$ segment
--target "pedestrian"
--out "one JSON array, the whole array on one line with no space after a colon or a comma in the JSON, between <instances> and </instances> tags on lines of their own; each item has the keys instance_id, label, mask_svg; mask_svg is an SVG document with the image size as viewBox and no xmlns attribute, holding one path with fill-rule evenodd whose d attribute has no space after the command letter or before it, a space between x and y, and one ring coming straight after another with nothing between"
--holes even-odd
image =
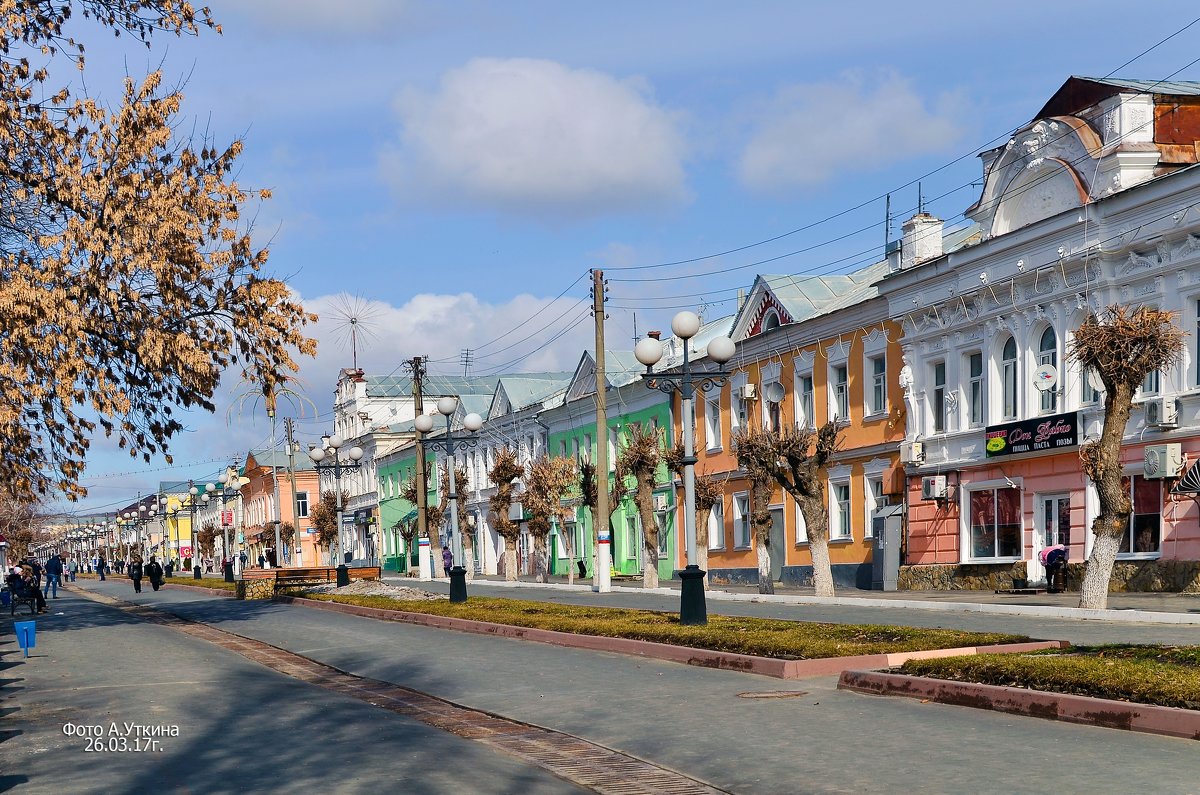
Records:
<instances>
[{"instance_id":1,"label":"pedestrian","mask_svg":"<svg viewBox=\"0 0 1200 795\"><path fill-rule=\"evenodd\" d=\"M143 577L143 565L139 556L132 557L127 565L128 574L129 578L133 581L135 593L141 593L141 581Z\"/></svg>"},{"instance_id":2,"label":"pedestrian","mask_svg":"<svg viewBox=\"0 0 1200 795\"><path fill-rule=\"evenodd\" d=\"M64 568L64 562L61 556L53 556L48 560L45 568L46 576L46 580L43 593L43 598L49 597L53 592L53 598L58 598L57 593L57 589L60 583Z\"/></svg>"},{"instance_id":3,"label":"pedestrian","mask_svg":"<svg viewBox=\"0 0 1200 795\"><path fill-rule=\"evenodd\" d=\"M266 558L261 552L258 556L258 568L265 568L266 564Z\"/></svg>"},{"instance_id":4,"label":"pedestrian","mask_svg":"<svg viewBox=\"0 0 1200 795\"><path fill-rule=\"evenodd\" d=\"M163 583L163 568L152 554L149 562L145 565L145 575L147 576L154 591L158 591Z\"/></svg>"},{"instance_id":5,"label":"pedestrian","mask_svg":"<svg viewBox=\"0 0 1200 795\"><path fill-rule=\"evenodd\" d=\"M76 582L76 576L79 570L79 562L73 559L68 563L69 570L70 582Z\"/></svg>"},{"instance_id":6,"label":"pedestrian","mask_svg":"<svg viewBox=\"0 0 1200 795\"><path fill-rule=\"evenodd\" d=\"M442 552L442 557L445 574L448 578L450 575L450 571L453 565L453 554L448 546L449 545L443 545Z\"/></svg>"},{"instance_id":7,"label":"pedestrian","mask_svg":"<svg viewBox=\"0 0 1200 795\"><path fill-rule=\"evenodd\" d=\"M106 569L107 568L105 559L99 556L96 560L96 570L100 581L105 581Z\"/></svg>"},{"instance_id":8,"label":"pedestrian","mask_svg":"<svg viewBox=\"0 0 1200 795\"><path fill-rule=\"evenodd\" d=\"M244 550L239 553L240 567L241 571L245 569L247 561L247 556Z\"/></svg>"},{"instance_id":9,"label":"pedestrian","mask_svg":"<svg viewBox=\"0 0 1200 795\"><path fill-rule=\"evenodd\" d=\"M165 566L165 574L167 578L173 577L174 565L174 559L168 559L168 560Z\"/></svg>"}]
</instances>

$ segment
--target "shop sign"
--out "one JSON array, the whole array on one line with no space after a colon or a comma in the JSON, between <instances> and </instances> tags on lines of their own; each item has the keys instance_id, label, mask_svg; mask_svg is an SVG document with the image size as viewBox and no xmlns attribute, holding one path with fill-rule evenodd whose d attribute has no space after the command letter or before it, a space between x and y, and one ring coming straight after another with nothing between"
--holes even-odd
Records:
<instances>
[{"instance_id":1,"label":"shop sign","mask_svg":"<svg viewBox=\"0 0 1200 795\"><path fill-rule=\"evenodd\" d=\"M991 458L1031 452L1056 450L1078 445L1078 411L1062 414L991 426L985 429L985 442L986 457Z\"/></svg>"}]
</instances>

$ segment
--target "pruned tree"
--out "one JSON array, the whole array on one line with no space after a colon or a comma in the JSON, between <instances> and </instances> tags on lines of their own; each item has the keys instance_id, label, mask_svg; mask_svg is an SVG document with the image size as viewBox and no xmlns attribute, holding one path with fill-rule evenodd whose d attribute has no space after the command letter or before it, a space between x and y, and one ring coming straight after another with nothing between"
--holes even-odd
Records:
<instances>
[{"instance_id":1,"label":"pruned tree","mask_svg":"<svg viewBox=\"0 0 1200 795\"><path fill-rule=\"evenodd\" d=\"M546 582L548 578L548 538L553 525L557 522L561 537L566 537L566 518L570 509L563 505L563 499L577 478L575 463L570 458L543 456L531 464L525 479L526 488L523 497L523 508L529 513L528 528L534 541L536 582ZM574 572L568 571L569 579Z\"/></svg>"},{"instance_id":2,"label":"pruned tree","mask_svg":"<svg viewBox=\"0 0 1200 795\"><path fill-rule=\"evenodd\" d=\"M613 463L614 468L609 477L608 517L604 520L609 528L609 553L615 561L615 531L611 523L612 515L619 509L627 491L626 483L628 474L618 455ZM598 484L595 464L585 457L580 460L579 471L582 504L588 508L591 517L594 536L598 539L598 533L601 523L598 517ZM593 572L597 563L593 556Z\"/></svg>"},{"instance_id":3,"label":"pruned tree","mask_svg":"<svg viewBox=\"0 0 1200 795\"><path fill-rule=\"evenodd\" d=\"M435 554L441 547L433 545L440 537L440 529L445 516L442 506L426 500L425 513L427 533L430 537L431 555ZM419 510L417 483L414 475L402 486L401 497ZM413 538L415 539L419 529L419 524L414 520L413 525ZM428 562L432 572L438 570L432 557Z\"/></svg>"},{"instance_id":4,"label":"pruned tree","mask_svg":"<svg viewBox=\"0 0 1200 795\"><path fill-rule=\"evenodd\" d=\"M244 207L270 193L253 194L233 180L243 143L180 137L182 93L164 88L160 71L138 80L127 76L112 108L76 91L95 84L84 70L84 35L106 29L148 46L154 34L197 35L203 27L220 30L207 11L182 0L20 0L0 4L0 196L4 220L0 233L0 394L0 482L9 494L26 499L56 490L71 500L87 494L79 479L97 429L145 462L160 454L170 463L169 444L184 427L180 410L214 409L213 396L226 372L240 368L248 380L268 387L298 369L292 354L314 355L317 343L301 333L305 324L314 320L284 282L263 274L268 254L254 245ZM60 63L73 74L55 84L50 75Z\"/></svg>"},{"instance_id":5,"label":"pruned tree","mask_svg":"<svg viewBox=\"0 0 1200 795\"><path fill-rule=\"evenodd\" d=\"M218 536L218 529L215 522L206 522L197 534L197 543L201 558L207 558L215 555L215 550L216 540Z\"/></svg>"},{"instance_id":6,"label":"pruned tree","mask_svg":"<svg viewBox=\"0 0 1200 795\"><path fill-rule=\"evenodd\" d=\"M769 507L772 494L777 485L775 471L778 467L779 453L778 447L779 437L777 433L747 425L737 431L733 440L738 465L745 471L750 483L750 510L749 521L757 560L759 593L774 594L773 580L771 576L770 543L771 520Z\"/></svg>"},{"instance_id":7,"label":"pruned tree","mask_svg":"<svg viewBox=\"0 0 1200 795\"><path fill-rule=\"evenodd\" d=\"M695 560L687 562L697 564L700 569L706 571L703 580L706 589L708 585L708 556L709 542L708 525L712 510L722 499L724 481L708 474L696 472L694 476L694 519L696 531ZM684 476L684 447L681 439L675 445L664 452L664 460L669 470L675 473L681 480Z\"/></svg>"},{"instance_id":8,"label":"pruned tree","mask_svg":"<svg viewBox=\"0 0 1200 795\"><path fill-rule=\"evenodd\" d=\"M279 536L281 544L292 550L293 557L295 553L292 546L293 540L297 538L296 526L291 522L280 522L279 529Z\"/></svg>"},{"instance_id":9,"label":"pruned tree","mask_svg":"<svg viewBox=\"0 0 1200 795\"><path fill-rule=\"evenodd\" d=\"M397 522L394 526L398 531L405 544L405 555L407 559L411 560L411 553L419 531L419 526L415 518L406 521L402 520Z\"/></svg>"},{"instance_id":10,"label":"pruned tree","mask_svg":"<svg viewBox=\"0 0 1200 795\"><path fill-rule=\"evenodd\" d=\"M35 499L24 499L0 492L0 531L8 541L8 555L11 560L19 561L28 555L37 533L45 527L47 520L40 501Z\"/></svg>"},{"instance_id":11,"label":"pruned tree","mask_svg":"<svg viewBox=\"0 0 1200 795\"><path fill-rule=\"evenodd\" d=\"M465 496L468 486L468 480L466 470L455 466L455 489L456 495L458 528L461 535L464 550L466 575L466 580L473 580L474 573L473 556L473 548L474 538L468 526L468 516L467 503ZM440 468L440 490L443 502L440 507L443 517L449 510L448 496L449 492L449 483L448 479L449 463Z\"/></svg>"},{"instance_id":12,"label":"pruned tree","mask_svg":"<svg viewBox=\"0 0 1200 795\"><path fill-rule=\"evenodd\" d=\"M1096 486L1100 510L1091 527L1095 538L1082 582L1079 607L1094 609L1106 609L1111 574L1122 539L1129 534L1132 505L1127 484L1122 474L1121 446L1136 391L1150 373L1175 364L1183 353L1185 333L1178 327L1176 313L1146 307L1130 308L1113 304L1099 316L1089 315L1076 332L1070 354L1084 372L1094 371L1104 384L1104 419L1100 437L1081 446L1079 453L1083 471Z\"/></svg>"},{"instance_id":13,"label":"pruned tree","mask_svg":"<svg viewBox=\"0 0 1200 795\"><path fill-rule=\"evenodd\" d=\"M655 429L648 429L640 424L630 424L624 444L618 453L618 458L635 481L634 502L641 522L644 552L643 585L647 588L658 587L659 529L653 505L653 493L658 481L658 472L662 457L662 434Z\"/></svg>"},{"instance_id":14,"label":"pruned tree","mask_svg":"<svg viewBox=\"0 0 1200 795\"><path fill-rule=\"evenodd\" d=\"M331 489L322 492L319 501L310 509L310 522L312 527L317 530L315 541L317 547L330 553L333 546L338 539L340 531L338 525L337 506L337 493ZM349 500L348 492L343 492L342 497L343 504Z\"/></svg>"},{"instance_id":15,"label":"pruned tree","mask_svg":"<svg viewBox=\"0 0 1200 795\"><path fill-rule=\"evenodd\" d=\"M520 525L509 517L514 491L514 481L524 474L524 468L517 463L516 453L508 447L501 447L495 453L493 465L488 474L489 478L495 485L496 491L489 499L489 506L492 516L492 524L502 541L504 548L505 576L506 581L517 581L516 546L519 540Z\"/></svg>"},{"instance_id":16,"label":"pruned tree","mask_svg":"<svg viewBox=\"0 0 1200 795\"><path fill-rule=\"evenodd\" d=\"M840 446L840 428L836 422L829 422L816 430L807 428L797 429L786 428L777 432L749 428L737 433L735 443L739 464L748 470L755 468L772 477L796 502L804 518L813 566L814 585L818 596L833 596L835 592L829 555L829 528L822 471ZM761 579L764 552L759 552ZM769 581L769 554L766 554L767 577ZM769 534L769 513L766 526Z\"/></svg>"}]
</instances>

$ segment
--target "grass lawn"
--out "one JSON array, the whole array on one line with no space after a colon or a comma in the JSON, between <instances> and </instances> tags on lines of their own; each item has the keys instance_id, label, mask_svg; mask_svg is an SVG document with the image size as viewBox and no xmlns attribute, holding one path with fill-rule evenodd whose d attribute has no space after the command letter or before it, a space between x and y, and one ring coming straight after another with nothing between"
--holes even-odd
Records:
<instances>
[{"instance_id":1,"label":"grass lawn","mask_svg":"<svg viewBox=\"0 0 1200 795\"><path fill-rule=\"evenodd\" d=\"M982 655L906 662L900 669L903 673L940 679L1023 688L1190 709L1200 709L1200 647L1182 646L1098 645L1017 655Z\"/></svg>"},{"instance_id":2,"label":"grass lawn","mask_svg":"<svg viewBox=\"0 0 1200 795\"><path fill-rule=\"evenodd\" d=\"M1028 641L1027 636L876 625L848 625L710 615L708 626L681 626L677 614L640 610L556 604L497 598L472 597L468 603L455 604L447 601L407 601L378 596L309 594L310 598L389 610L438 615L587 635L635 639L690 647L783 659L811 659Z\"/></svg>"}]
</instances>

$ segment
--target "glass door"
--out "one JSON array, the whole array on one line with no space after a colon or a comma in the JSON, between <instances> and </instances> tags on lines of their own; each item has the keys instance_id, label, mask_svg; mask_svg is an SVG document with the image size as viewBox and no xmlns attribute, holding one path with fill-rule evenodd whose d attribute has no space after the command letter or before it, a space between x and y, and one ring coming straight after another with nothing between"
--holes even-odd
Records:
<instances>
[{"instance_id":1,"label":"glass door","mask_svg":"<svg viewBox=\"0 0 1200 795\"><path fill-rule=\"evenodd\" d=\"M1070 546L1070 495L1043 495L1038 497L1037 514L1037 527L1035 531L1030 560L1027 562L1028 577L1031 582L1045 582L1045 570L1038 555L1044 548L1057 545Z\"/></svg>"}]
</instances>

